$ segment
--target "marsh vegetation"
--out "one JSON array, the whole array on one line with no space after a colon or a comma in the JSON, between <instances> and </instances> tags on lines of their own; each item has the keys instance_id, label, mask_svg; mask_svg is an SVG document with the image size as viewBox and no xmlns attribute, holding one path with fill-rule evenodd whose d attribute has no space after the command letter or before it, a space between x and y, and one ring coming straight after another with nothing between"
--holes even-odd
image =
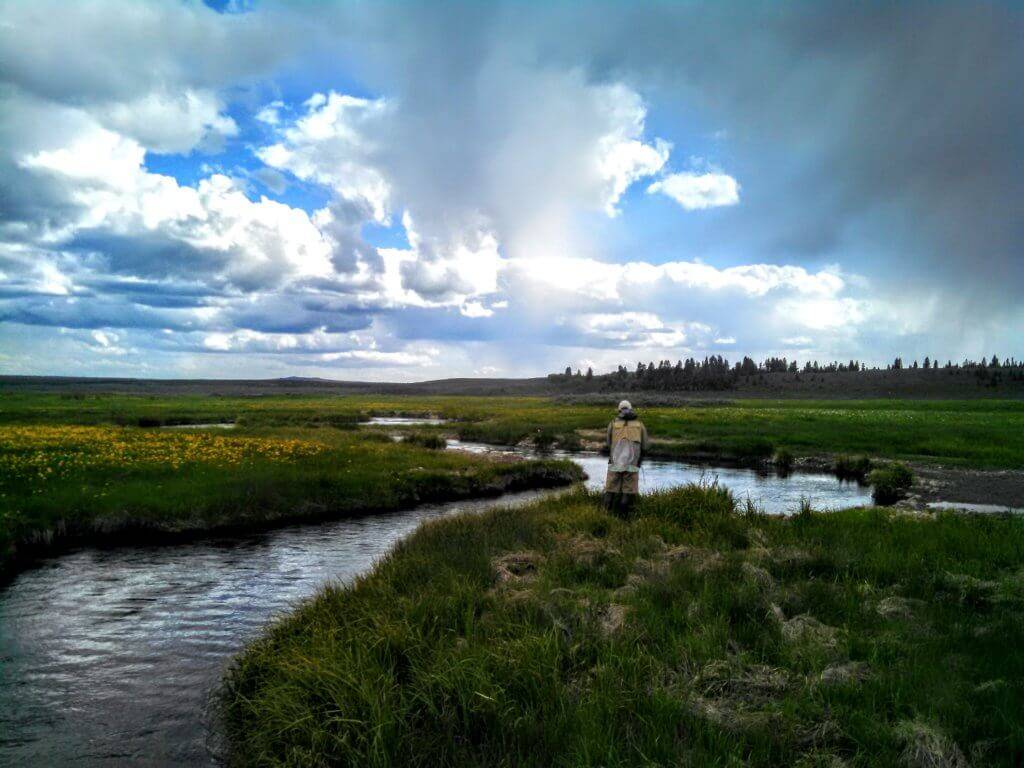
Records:
<instances>
[{"instance_id":1,"label":"marsh vegetation","mask_svg":"<svg viewBox=\"0 0 1024 768\"><path fill-rule=\"evenodd\" d=\"M330 586L273 625L237 658L220 697L231 761L237 764L627 765L687 761L703 764L885 764L917 752L996 765L1021 753L1022 660L1013 643L1022 628L1021 519L858 509L822 515L809 500L788 519L766 517L750 501L740 513L731 490L711 483L646 494L631 521L608 517L585 489L527 507L434 521L402 543L372 572L349 586ZM28 395L7 396L0 405L0 538L5 558L40 545L149 536L159 541L212 529L250 530L288 521L330 519L439 501L571 483L582 475L573 462L442 450L451 437L534 450L593 448L608 420L608 404L535 398L395 397L155 397ZM1015 402L733 401L675 407L653 404L642 411L660 457L692 457L792 471L813 461L843 477L873 482L879 502L908 492L907 461L1009 469L1024 468L1024 405Z\"/></svg>"},{"instance_id":2,"label":"marsh vegetation","mask_svg":"<svg viewBox=\"0 0 1024 768\"><path fill-rule=\"evenodd\" d=\"M159 534L399 508L422 501L486 494L572 480L572 468L547 464L496 465L483 459L443 453L444 436L498 444L574 450L600 442L609 412L605 404L561 402L545 398L392 397L158 397L34 394L8 394L0 405L0 560L9 561L14 552L58 540L126 532ZM769 467L785 472L810 456L842 477L864 481L879 458L990 468L1024 468L1024 403L1009 401L759 401L644 407L643 417L655 439L651 457ZM883 471L873 476L881 488L877 499L888 504L906 490ZM157 430L156 426L225 425L233 429ZM380 431L390 428L404 434L403 445L396 445ZM359 426L376 417L384 427Z\"/></svg>"},{"instance_id":3,"label":"marsh vegetation","mask_svg":"<svg viewBox=\"0 0 1024 768\"><path fill-rule=\"evenodd\" d=\"M1016 640L1024 629L1024 520L1015 517L907 516L875 508L780 518L737 513L729 491L715 486L693 486L643 497L632 520L621 521L602 512L597 496L579 492L521 509L442 519L425 525L352 587L330 586L272 627L236 660L221 695L234 765L436 765L960 765L1007 765L1024 754L1024 657Z\"/></svg>"},{"instance_id":4,"label":"marsh vegetation","mask_svg":"<svg viewBox=\"0 0 1024 768\"><path fill-rule=\"evenodd\" d=\"M73 542L156 539L223 528L249 529L283 521L309 520L407 508L419 503L452 500L569 483L582 477L578 468L566 461L492 462L488 458L436 450L439 438L426 435L405 443L395 443L381 433L309 426L242 428L234 430L163 430L134 427L43 424L0 426L0 573L11 570L19 558Z\"/></svg>"},{"instance_id":5,"label":"marsh vegetation","mask_svg":"<svg viewBox=\"0 0 1024 768\"><path fill-rule=\"evenodd\" d=\"M638 400L644 421L655 440L655 449L668 458L703 457L768 459L782 448L797 456L858 456L992 469L1024 469L1024 400L736 400L670 404ZM602 436L615 404L612 399L559 400L543 397L270 396L250 397L10 394L0 400L0 424L144 425L237 422L240 429L274 427L357 429L359 423L375 416L412 416L444 418L451 423L432 426L467 440L509 445L538 439L572 447L588 434Z\"/></svg>"}]
</instances>

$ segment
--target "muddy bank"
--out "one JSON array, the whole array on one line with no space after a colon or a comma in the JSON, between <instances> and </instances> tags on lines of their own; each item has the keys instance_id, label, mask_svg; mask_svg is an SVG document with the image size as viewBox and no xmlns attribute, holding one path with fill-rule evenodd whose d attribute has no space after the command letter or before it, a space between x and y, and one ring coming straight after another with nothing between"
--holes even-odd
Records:
<instances>
[{"instance_id":1,"label":"muddy bank","mask_svg":"<svg viewBox=\"0 0 1024 768\"><path fill-rule=\"evenodd\" d=\"M957 502L969 504L981 504L1012 508L1024 508L1024 470L977 470L913 464L916 480L907 501L916 506L923 506L935 502Z\"/></svg>"}]
</instances>

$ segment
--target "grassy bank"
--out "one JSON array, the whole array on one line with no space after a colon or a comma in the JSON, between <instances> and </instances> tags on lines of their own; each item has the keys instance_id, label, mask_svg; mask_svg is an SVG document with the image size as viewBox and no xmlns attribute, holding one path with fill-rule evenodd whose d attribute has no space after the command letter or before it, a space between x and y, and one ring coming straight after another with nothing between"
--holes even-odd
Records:
<instances>
[{"instance_id":1,"label":"grassy bank","mask_svg":"<svg viewBox=\"0 0 1024 768\"><path fill-rule=\"evenodd\" d=\"M643 498L633 522L604 515L594 497L581 492L521 509L443 519L427 524L351 588L329 587L272 627L237 659L226 680L222 701L232 765L519 766L753 765L758 766L942 766L1019 764L1024 752L1024 654L1018 640L1024 630L1024 519L945 516L917 518L874 509L784 519L734 514L727 492L692 487Z\"/></svg>"},{"instance_id":2,"label":"grassy bank","mask_svg":"<svg viewBox=\"0 0 1024 768\"><path fill-rule=\"evenodd\" d=\"M277 521L322 518L403 508L422 502L450 500L567 483L579 478L578 468L567 462L524 462L500 464L483 459L411 445L395 444L383 435L322 428L261 428L236 432L155 430L126 427L36 424L0 427L0 574L11 571L22 556L76 541L101 541L118 535L161 536L229 527L255 527Z\"/></svg>"},{"instance_id":3,"label":"grassy bank","mask_svg":"<svg viewBox=\"0 0 1024 768\"><path fill-rule=\"evenodd\" d=\"M664 442L658 449L665 456L737 459L767 457L782 449L797 456L847 454L983 468L1024 468L1024 401L925 401L891 400L834 401L786 400L740 400L678 407L644 407L641 414L653 437ZM0 423L161 424L234 420L251 427L329 425L349 429L366 416L394 414L435 414L455 421L441 428L465 439L511 444L522 440L557 441L570 447L589 431L599 436L611 416L611 406L565 403L543 398L424 397L139 397L135 396L18 394L5 396L0 403Z\"/></svg>"}]
</instances>

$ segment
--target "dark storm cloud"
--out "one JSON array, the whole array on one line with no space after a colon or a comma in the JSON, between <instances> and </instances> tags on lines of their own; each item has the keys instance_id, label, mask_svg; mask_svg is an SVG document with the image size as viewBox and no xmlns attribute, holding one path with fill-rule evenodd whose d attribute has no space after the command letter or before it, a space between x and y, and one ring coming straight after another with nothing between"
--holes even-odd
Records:
<instances>
[{"instance_id":1,"label":"dark storm cloud","mask_svg":"<svg viewBox=\"0 0 1024 768\"><path fill-rule=\"evenodd\" d=\"M117 295L132 303L157 308L193 308L209 305L212 296L216 295L216 287L204 282L184 283L121 278L114 276L88 275L77 279L78 286L96 295Z\"/></svg>"},{"instance_id":2,"label":"dark storm cloud","mask_svg":"<svg viewBox=\"0 0 1024 768\"><path fill-rule=\"evenodd\" d=\"M149 232L136 232L126 235L115 234L105 230L80 230L64 247L70 251L97 255L106 262L106 271L116 274L131 275L146 278L163 278L185 274L213 276L230 261L231 253L209 249L201 249L159 231ZM216 285L208 281L212 293L216 292Z\"/></svg>"},{"instance_id":3,"label":"dark storm cloud","mask_svg":"<svg viewBox=\"0 0 1024 768\"><path fill-rule=\"evenodd\" d=\"M334 307L324 310L316 297L308 297L297 294L275 294L263 295L234 303L224 313L224 323L227 328L241 328L270 333L306 333L322 329L329 333L343 333L367 328L371 322L369 314L352 308Z\"/></svg>"},{"instance_id":4,"label":"dark storm cloud","mask_svg":"<svg viewBox=\"0 0 1024 768\"><path fill-rule=\"evenodd\" d=\"M1024 6L1007 4L895 3L802 4L685 6L651 14L646 6L607 8L615 22L589 26L586 32L569 40L583 40L595 71L605 67L655 84L660 94L681 93L720 120L743 158L745 203L727 222L711 236L781 258L844 258L844 265L898 280L911 276L933 287L972 294L985 304L1013 302L1024 280L1021 227L1024 216L1024 90L1019 85L1024 66Z\"/></svg>"},{"instance_id":5,"label":"dark storm cloud","mask_svg":"<svg viewBox=\"0 0 1024 768\"><path fill-rule=\"evenodd\" d=\"M82 301L72 297L45 297L36 295L16 301L0 301L0 323L6 322L37 326L49 326L61 328L90 329L112 328L169 329L181 331L202 329L205 325L183 310L163 309L131 304L112 298L94 298L88 301Z\"/></svg>"},{"instance_id":6,"label":"dark storm cloud","mask_svg":"<svg viewBox=\"0 0 1024 768\"><path fill-rule=\"evenodd\" d=\"M477 189L469 174L489 162L478 137L488 85L506 87L503 98L515 100L523 91L515 76L494 72L508 62L525 63L538 73L582 67L593 82L625 81L656 103L701 116L702 123L725 130L732 171L743 183L743 203L718 217L691 246L694 253L742 253L748 261L823 263L832 260L875 278L875 290L941 294L969 302L975 312L1010 310L1024 281L1022 234L1024 223L1024 89L1024 5L1005 3L620 3L536 5L459 3L341 6L331 28L354 36L346 42L365 54L360 74L385 93L397 92L412 115L438 113L441 117L414 125L433 137L430 174L439 201L458 201ZM408 141L404 151L419 152L424 142Z\"/></svg>"}]
</instances>

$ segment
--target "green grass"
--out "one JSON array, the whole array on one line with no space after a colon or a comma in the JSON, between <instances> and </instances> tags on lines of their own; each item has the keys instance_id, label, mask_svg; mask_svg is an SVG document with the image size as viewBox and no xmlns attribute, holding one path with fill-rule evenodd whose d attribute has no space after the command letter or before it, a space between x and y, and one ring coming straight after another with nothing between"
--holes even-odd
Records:
<instances>
[{"instance_id":1,"label":"green grass","mask_svg":"<svg viewBox=\"0 0 1024 768\"><path fill-rule=\"evenodd\" d=\"M520 509L446 518L426 524L351 587L330 586L272 626L239 656L227 676L220 698L231 764L250 766L602 766L685 765L733 766L894 765L906 751L929 748L967 753L974 765L1015 765L1024 755L1024 654L1018 640L1024 630L1024 519L946 515L923 519L870 509L782 518L737 514L723 489L690 487L642 498L631 522L607 516L595 496L580 492ZM823 683L824 670L847 672L846 681Z\"/></svg>"},{"instance_id":2,"label":"green grass","mask_svg":"<svg viewBox=\"0 0 1024 768\"><path fill-rule=\"evenodd\" d=\"M912 471L904 465L899 463L892 463L873 470L867 475L867 481L873 488L873 500L879 504L892 504L902 497L913 484L914 480Z\"/></svg>"},{"instance_id":3,"label":"green grass","mask_svg":"<svg viewBox=\"0 0 1024 768\"><path fill-rule=\"evenodd\" d=\"M381 433L330 429L266 427L224 432L174 432L127 427L77 428L66 426L7 427L0 426L0 573L11 570L20 554L75 538L89 540L127 534L161 535L223 527L255 527L281 520L314 519L407 508L419 503L498 494L505 491L565 484L580 478L579 468L568 462L547 461L503 463L414 444L394 443Z\"/></svg>"},{"instance_id":4,"label":"green grass","mask_svg":"<svg viewBox=\"0 0 1024 768\"><path fill-rule=\"evenodd\" d=\"M737 460L766 459L783 448L795 456L844 454L985 468L1024 468L1024 401L941 401L875 400L859 401L741 400L684 407L642 409L641 416L658 444L657 452L666 456L708 455ZM545 398L357 396L335 397L153 397L106 395L71 396L34 394L4 394L0 403L0 423L146 424L236 420L250 426L332 426L349 429L366 416L393 414L436 414L456 421L444 427L465 439L510 444L526 439L571 446L578 444L579 431L592 430L598 440L612 415L612 406L569 404Z\"/></svg>"}]
</instances>

